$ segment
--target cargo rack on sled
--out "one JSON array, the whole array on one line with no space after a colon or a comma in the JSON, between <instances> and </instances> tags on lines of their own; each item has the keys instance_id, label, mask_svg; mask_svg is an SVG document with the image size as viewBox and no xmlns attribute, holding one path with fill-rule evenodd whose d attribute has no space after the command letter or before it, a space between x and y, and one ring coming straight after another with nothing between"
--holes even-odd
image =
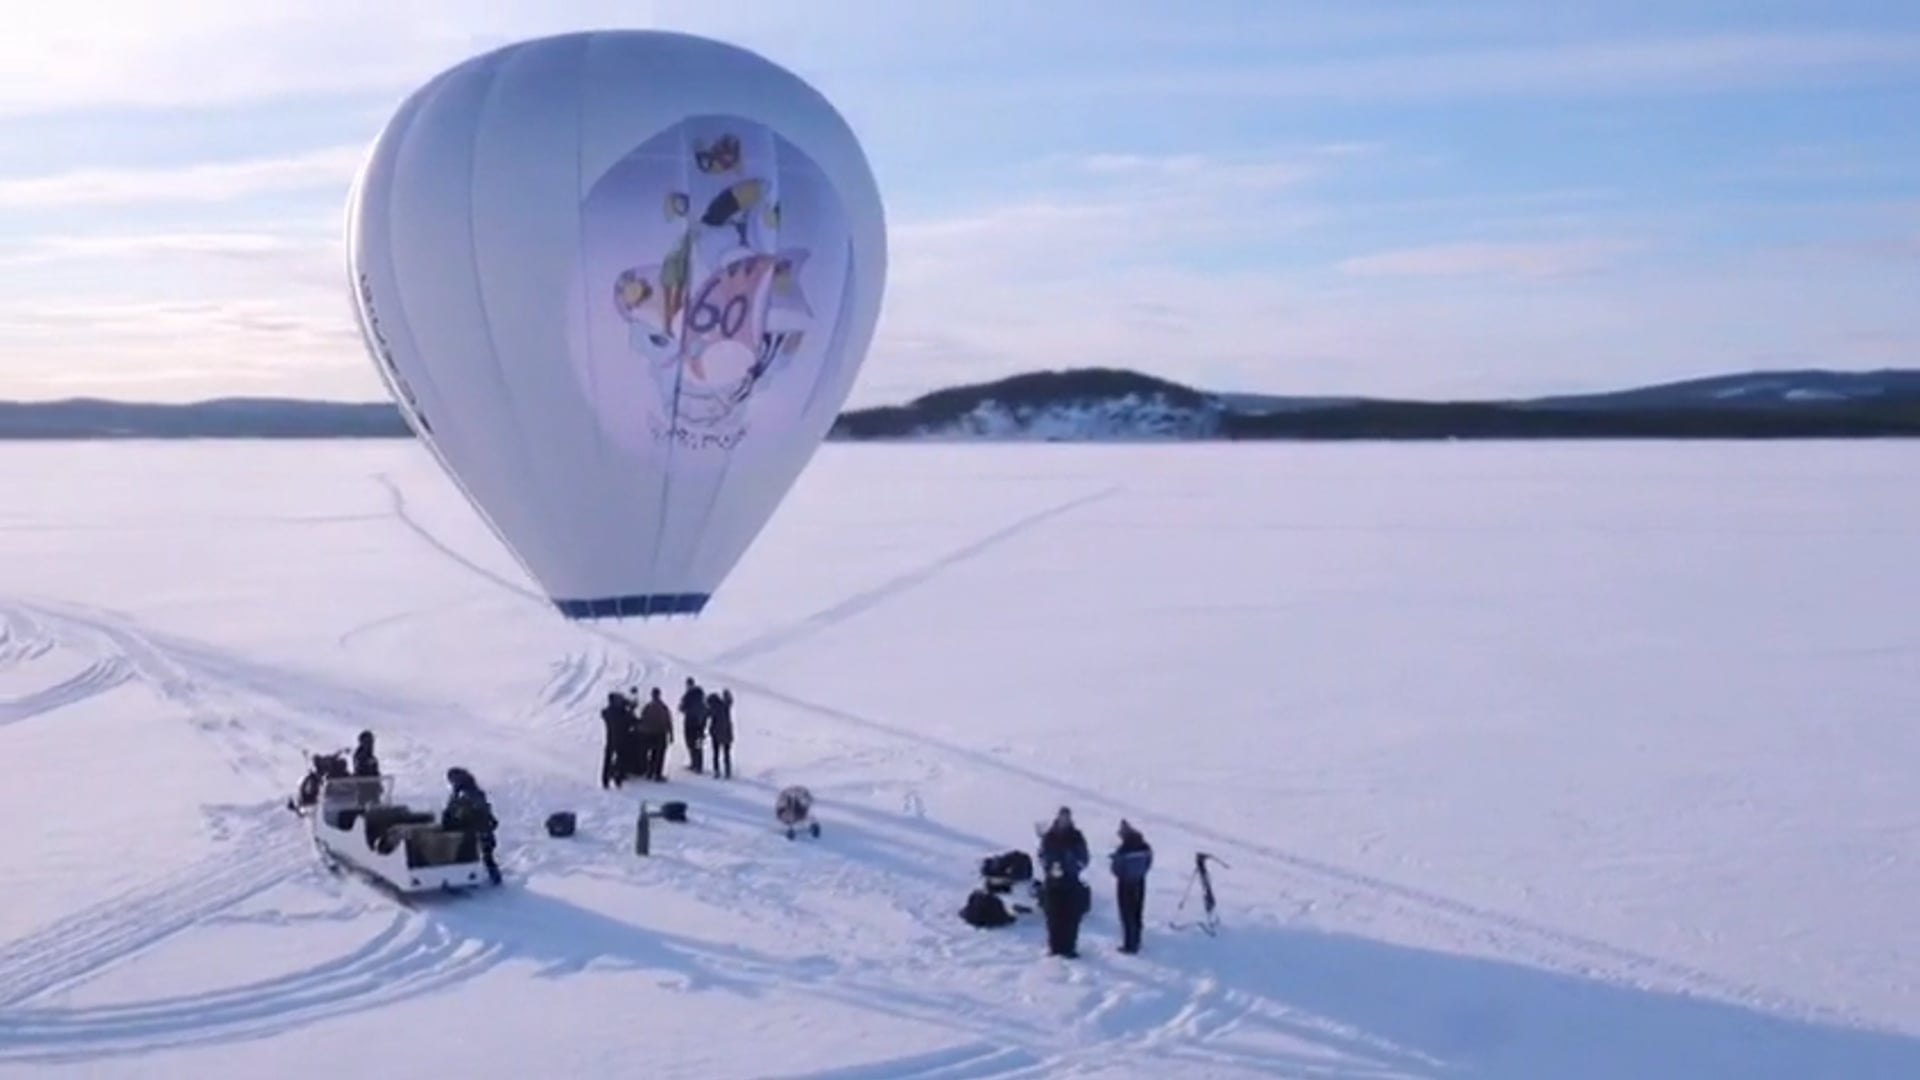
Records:
<instances>
[{"instance_id":1,"label":"cargo rack on sled","mask_svg":"<svg viewBox=\"0 0 1920 1080\"><path fill-rule=\"evenodd\" d=\"M403 894L465 890L488 880L475 838L461 832L441 829L436 815L391 800L391 777L334 777L324 780L316 803L304 809L316 846L328 862L347 865Z\"/></svg>"}]
</instances>

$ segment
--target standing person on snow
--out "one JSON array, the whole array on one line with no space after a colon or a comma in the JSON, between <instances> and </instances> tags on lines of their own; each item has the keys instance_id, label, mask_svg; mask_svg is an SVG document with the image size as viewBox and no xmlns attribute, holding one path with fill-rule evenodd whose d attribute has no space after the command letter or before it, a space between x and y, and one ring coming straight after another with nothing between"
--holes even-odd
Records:
<instances>
[{"instance_id":1,"label":"standing person on snow","mask_svg":"<svg viewBox=\"0 0 1920 1080\"><path fill-rule=\"evenodd\" d=\"M643 774L647 779L664 782L666 750L672 739L672 712L664 701L659 687L652 687L649 701L639 712L638 723L645 745L645 762Z\"/></svg>"},{"instance_id":2,"label":"standing person on snow","mask_svg":"<svg viewBox=\"0 0 1920 1080\"><path fill-rule=\"evenodd\" d=\"M680 708L683 718L683 731L690 770L696 773L702 772L702 744L705 738L707 725L707 696L690 675L686 680L686 687L680 702Z\"/></svg>"},{"instance_id":3,"label":"standing person on snow","mask_svg":"<svg viewBox=\"0 0 1920 1080\"><path fill-rule=\"evenodd\" d=\"M1040 900L1047 926L1050 955L1077 958L1077 942L1080 925L1090 906L1091 892L1079 876L1091 862L1087 840L1074 823L1069 808L1061 807L1049 829L1042 834L1039 855L1043 875Z\"/></svg>"},{"instance_id":4,"label":"standing person on snow","mask_svg":"<svg viewBox=\"0 0 1920 1080\"><path fill-rule=\"evenodd\" d=\"M624 765L625 774L629 778L644 777L647 772L647 740L642 728L640 713L643 699L638 685L629 687L624 695L627 714L627 725L624 739L618 750Z\"/></svg>"},{"instance_id":5,"label":"standing person on snow","mask_svg":"<svg viewBox=\"0 0 1920 1080\"><path fill-rule=\"evenodd\" d=\"M378 777L380 773L374 746L374 737L371 731L363 731L359 733L357 744L352 756L352 774L356 777Z\"/></svg>"},{"instance_id":6,"label":"standing person on snow","mask_svg":"<svg viewBox=\"0 0 1920 1080\"><path fill-rule=\"evenodd\" d=\"M622 786L625 777L640 772L640 762L633 757L638 719L635 713L635 702L617 691L609 692L606 706L600 711L605 727L605 736L601 782L603 789Z\"/></svg>"},{"instance_id":7,"label":"standing person on snow","mask_svg":"<svg viewBox=\"0 0 1920 1080\"><path fill-rule=\"evenodd\" d=\"M495 860L497 822L486 795L470 772L462 767L449 768L446 775L452 791L442 815L441 828L448 831L463 833L462 858L477 845L478 853L486 868L491 882L496 885L502 882L502 874Z\"/></svg>"},{"instance_id":8,"label":"standing person on snow","mask_svg":"<svg viewBox=\"0 0 1920 1080\"><path fill-rule=\"evenodd\" d=\"M712 744L712 774L717 778L723 775L727 778L732 778L732 766L731 751L734 735L732 716L732 696L730 690L720 693L710 694L708 698L708 731Z\"/></svg>"},{"instance_id":9,"label":"standing person on snow","mask_svg":"<svg viewBox=\"0 0 1920 1080\"><path fill-rule=\"evenodd\" d=\"M1129 954L1136 954L1141 946L1146 879L1152 865L1153 852L1143 835L1123 818L1118 829L1120 844L1109 856L1110 871L1116 880L1116 895L1123 932L1123 942L1120 951Z\"/></svg>"},{"instance_id":10,"label":"standing person on snow","mask_svg":"<svg viewBox=\"0 0 1920 1080\"><path fill-rule=\"evenodd\" d=\"M1074 822L1069 807L1060 807L1053 821L1041 837L1039 860L1043 867L1054 864L1059 867L1061 876L1077 880L1090 863L1090 851L1087 841Z\"/></svg>"}]
</instances>

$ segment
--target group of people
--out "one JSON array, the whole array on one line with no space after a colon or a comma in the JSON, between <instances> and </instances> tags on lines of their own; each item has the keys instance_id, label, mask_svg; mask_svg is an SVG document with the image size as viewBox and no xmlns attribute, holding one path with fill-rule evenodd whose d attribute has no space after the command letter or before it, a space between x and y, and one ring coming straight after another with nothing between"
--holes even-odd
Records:
<instances>
[{"instance_id":1,"label":"group of people","mask_svg":"<svg viewBox=\"0 0 1920 1080\"><path fill-rule=\"evenodd\" d=\"M1040 839L1038 897L1046 921L1049 954L1070 958L1077 957L1080 924L1091 908L1091 890L1081 877L1092 863L1088 842L1073 820L1070 808L1061 807ZM1121 953L1134 954L1141 950L1146 879L1153 865L1153 850L1140 831L1124 818L1118 825L1118 846L1108 854L1108 869L1116 884L1116 898L1122 929Z\"/></svg>"},{"instance_id":2,"label":"group of people","mask_svg":"<svg viewBox=\"0 0 1920 1080\"><path fill-rule=\"evenodd\" d=\"M1092 893L1083 876L1092 863L1090 848L1068 807L1061 807L1039 839L1036 893L1046 924L1050 955L1077 958L1080 925L1091 909ZM627 777L664 781L667 748L673 740L673 714L656 686L643 706L635 689L610 693L602 714L606 727L601 786L618 788ZM678 704L690 771L704 772L703 747L711 740L713 775L732 777L733 697L730 690L708 692L689 676ZM1122 929L1121 953L1138 954L1142 944L1146 879L1153 866L1153 849L1140 831L1124 818L1117 826L1118 845L1108 854L1108 870L1116 884L1116 901ZM495 860L497 822L486 794L469 770L455 766L446 773L451 792L441 816L441 828L464 834L463 849L475 844L492 882L499 885L502 874ZM347 775L347 763L337 754L314 756L313 770L301 785L300 804L312 805L325 778ZM381 775L372 732L361 731L351 756L351 776L374 777Z\"/></svg>"},{"instance_id":3,"label":"group of people","mask_svg":"<svg viewBox=\"0 0 1920 1080\"><path fill-rule=\"evenodd\" d=\"M673 714L657 685L644 704L639 701L637 687L625 694L611 691L601 714L606 729L601 777L602 788L622 787L625 779L634 778L663 782L666 778L666 756L674 737ZM731 779L734 736L732 690L706 691L689 675L678 703L690 771L697 773L707 771L704 752L709 740L712 746L712 775Z\"/></svg>"}]
</instances>

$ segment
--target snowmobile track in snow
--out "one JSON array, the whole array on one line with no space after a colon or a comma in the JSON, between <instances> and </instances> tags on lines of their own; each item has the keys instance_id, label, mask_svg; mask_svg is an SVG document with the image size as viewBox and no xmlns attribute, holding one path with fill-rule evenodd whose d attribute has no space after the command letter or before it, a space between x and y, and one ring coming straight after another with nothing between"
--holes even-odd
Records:
<instances>
[{"instance_id":1,"label":"snowmobile track in snow","mask_svg":"<svg viewBox=\"0 0 1920 1080\"><path fill-rule=\"evenodd\" d=\"M1414 924L1431 927L1451 941L1469 943L1549 968L1636 986L1658 986L1758 1007L1811 1022L1851 1023L1853 1018L1773 989L1735 982L1702 970L1330 863L1290 852L1104 794L1042 772L930 736L791 695L711 664L662 653L660 659L703 677L717 677L763 698L928 749L1061 792L1084 806L1100 807L1130 819L1157 821L1218 852L1238 852L1237 859L1260 861L1281 872L1304 896L1335 901L1329 906L1339 912L1354 904L1386 907Z\"/></svg>"},{"instance_id":2,"label":"snowmobile track in snow","mask_svg":"<svg viewBox=\"0 0 1920 1080\"><path fill-rule=\"evenodd\" d=\"M925 564L844 599L816 613L787 626L769 630L713 656L708 662L717 665L739 663L781 649L861 614L889 600L1054 519L1111 497L1124 489L1117 485L1072 498L1029 514Z\"/></svg>"},{"instance_id":3,"label":"snowmobile track in snow","mask_svg":"<svg viewBox=\"0 0 1920 1080\"><path fill-rule=\"evenodd\" d=\"M221 836L219 851L9 943L0 961L0 1009L9 1009L57 988L73 985L244 900L318 867L311 840L283 809L287 768L302 763L304 746L328 740L365 722L354 701L297 673L268 667L193 643L143 633L111 615L64 604L15 602L0 604L9 626L33 625L46 642L96 657L87 671L61 685L74 695L82 685L139 683L182 710L195 729L218 744L235 770L262 788L263 801L240 809L238 835ZM44 708L52 708L51 689L40 694ZM217 821L215 834L231 831Z\"/></svg>"},{"instance_id":4,"label":"snowmobile track in snow","mask_svg":"<svg viewBox=\"0 0 1920 1080\"><path fill-rule=\"evenodd\" d=\"M25 603L15 600L0 604L0 611L23 612L44 628L54 642L95 658L99 679L110 676L120 684L136 682L183 711L191 725L221 746L234 771L258 783L264 794L281 790L287 765L303 761L304 741L288 735L290 729L306 737L317 734L309 710L289 707L284 692L270 685L262 689L201 647L168 643L163 636L133 629L131 621L114 613L96 611L73 604ZM259 728L261 719L271 722L266 731Z\"/></svg>"},{"instance_id":5,"label":"snowmobile track in snow","mask_svg":"<svg viewBox=\"0 0 1920 1080\"><path fill-rule=\"evenodd\" d=\"M83 670L56 684L9 701L0 701L0 726L26 720L103 694L132 680L135 675L122 658L108 655L94 660Z\"/></svg>"},{"instance_id":6,"label":"snowmobile track in snow","mask_svg":"<svg viewBox=\"0 0 1920 1080\"><path fill-rule=\"evenodd\" d=\"M570 653L552 665L552 672L529 711L530 715L550 718L557 712L568 720L590 713L596 720L603 701L602 686L623 690L651 681L659 669L657 664L640 662L632 658L617 659L604 650Z\"/></svg>"},{"instance_id":7,"label":"snowmobile track in snow","mask_svg":"<svg viewBox=\"0 0 1920 1080\"><path fill-rule=\"evenodd\" d=\"M854 596L788 628L763 634L702 662L642 648L594 625L582 629L648 664L664 663L696 675L725 679L742 690L862 730L1060 792L1082 804L1149 821L1218 852L1279 873L1302 917L1321 907L1340 919L1392 913L1448 942L1550 969L1642 988L1666 987L1687 994L1730 1001L1807 1021L1848 1023L1849 1017L1771 989L1741 983L1696 968L1322 860L1315 859L1105 795L1068 781L956 744L782 692L719 666L760 654L857 615L967 555L965 548L925 568ZM384 475L377 477L393 497L394 516L428 545L506 591L544 607L544 599L459 553L410 516L403 492ZM982 1059L932 1061L926 1075L1021 1075L1021 1070L978 1072ZM1432 1067L1390 1062L1405 1052L1375 1047L1370 1055L1387 1071L1408 1067L1423 1073ZM1063 1058L1043 1056L1026 1071L1055 1072L1067 1063ZM1328 1063L1303 1058L1285 1065L1310 1076ZM1291 1021L1314 1029L1322 1042L1329 1036L1324 1025L1309 1019ZM1024 520L1009 529L1031 526Z\"/></svg>"},{"instance_id":8,"label":"snowmobile track in snow","mask_svg":"<svg viewBox=\"0 0 1920 1080\"><path fill-rule=\"evenodd\" d=\"M422 731L456 725L464 732L486 727L485 720L443 704L389 695L368 686L344 684L329 677L250 658L206 643L142 629L131 618L65 603L0 600L0 611L18 610L55 629L55 640L80 652L124 665L132 678L184 712L197 730L221 744L236 771L260 783L263 793L283 797L312 749L350 744L353 733L392 717ZM388 742L381 756L404 768L415 758L402 741Z\"/></svg>"},{"instance_id":9,"label":"snowmobile track in snow","mask_svg":"<svg viewBox=\"0 0 1920 1080\"><path fill-rule=\"evenodd\" d=\"M309 863L306 846L270 828L257 828L230 847L74 913L23 938L8 943L0 964L0 1010L12 1010L22 1003L53 990L75 984L287 879Z\"/></svg>"},{"instance_id":10,"label":"snowmobile track in snow","mask_svg":"<svg viewBox=\"0 0 1920 1080\"><path fill-rule=\"evenodd\" d=\"M26 612L0 606L0 669L37 658L53 649L53 641L42 633L38 625Z\"/></svg>"},{"instance_id":11,"label":"snowmobile track in snow","mask_svg":"<svg viewBox=\"0 0 1920 1080\"><path fill-rule=\"evenodd\" d=\"M481 974L507 953L503 946L466 939L434 921L398 910L380 931L349 952L290 973L227 988L143 1002L97 1006L16 1008L0 1016L0 1062L52 1063L267 1036L335 1016L387 1005L443 989Z\"/></svg>"}]
</instances>

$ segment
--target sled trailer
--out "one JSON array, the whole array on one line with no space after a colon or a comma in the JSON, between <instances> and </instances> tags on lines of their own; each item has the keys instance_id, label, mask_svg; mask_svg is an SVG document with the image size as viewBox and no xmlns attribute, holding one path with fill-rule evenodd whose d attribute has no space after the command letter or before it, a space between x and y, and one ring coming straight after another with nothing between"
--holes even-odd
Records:
<instances>
[{"instance_id":1,"label":"sled trailer","mask_svg":"<svg viewBox=\"0 0 1920 1080\"><path fill-rule=\"evenodd\" d=\"M315 844L328 859L368 875L402 894L462 890L488 881L476 841L464 833L440 829L436 815L392 800L391 777L337 777L325 781L309 819Z\"/></svg>"}]
</instances>

